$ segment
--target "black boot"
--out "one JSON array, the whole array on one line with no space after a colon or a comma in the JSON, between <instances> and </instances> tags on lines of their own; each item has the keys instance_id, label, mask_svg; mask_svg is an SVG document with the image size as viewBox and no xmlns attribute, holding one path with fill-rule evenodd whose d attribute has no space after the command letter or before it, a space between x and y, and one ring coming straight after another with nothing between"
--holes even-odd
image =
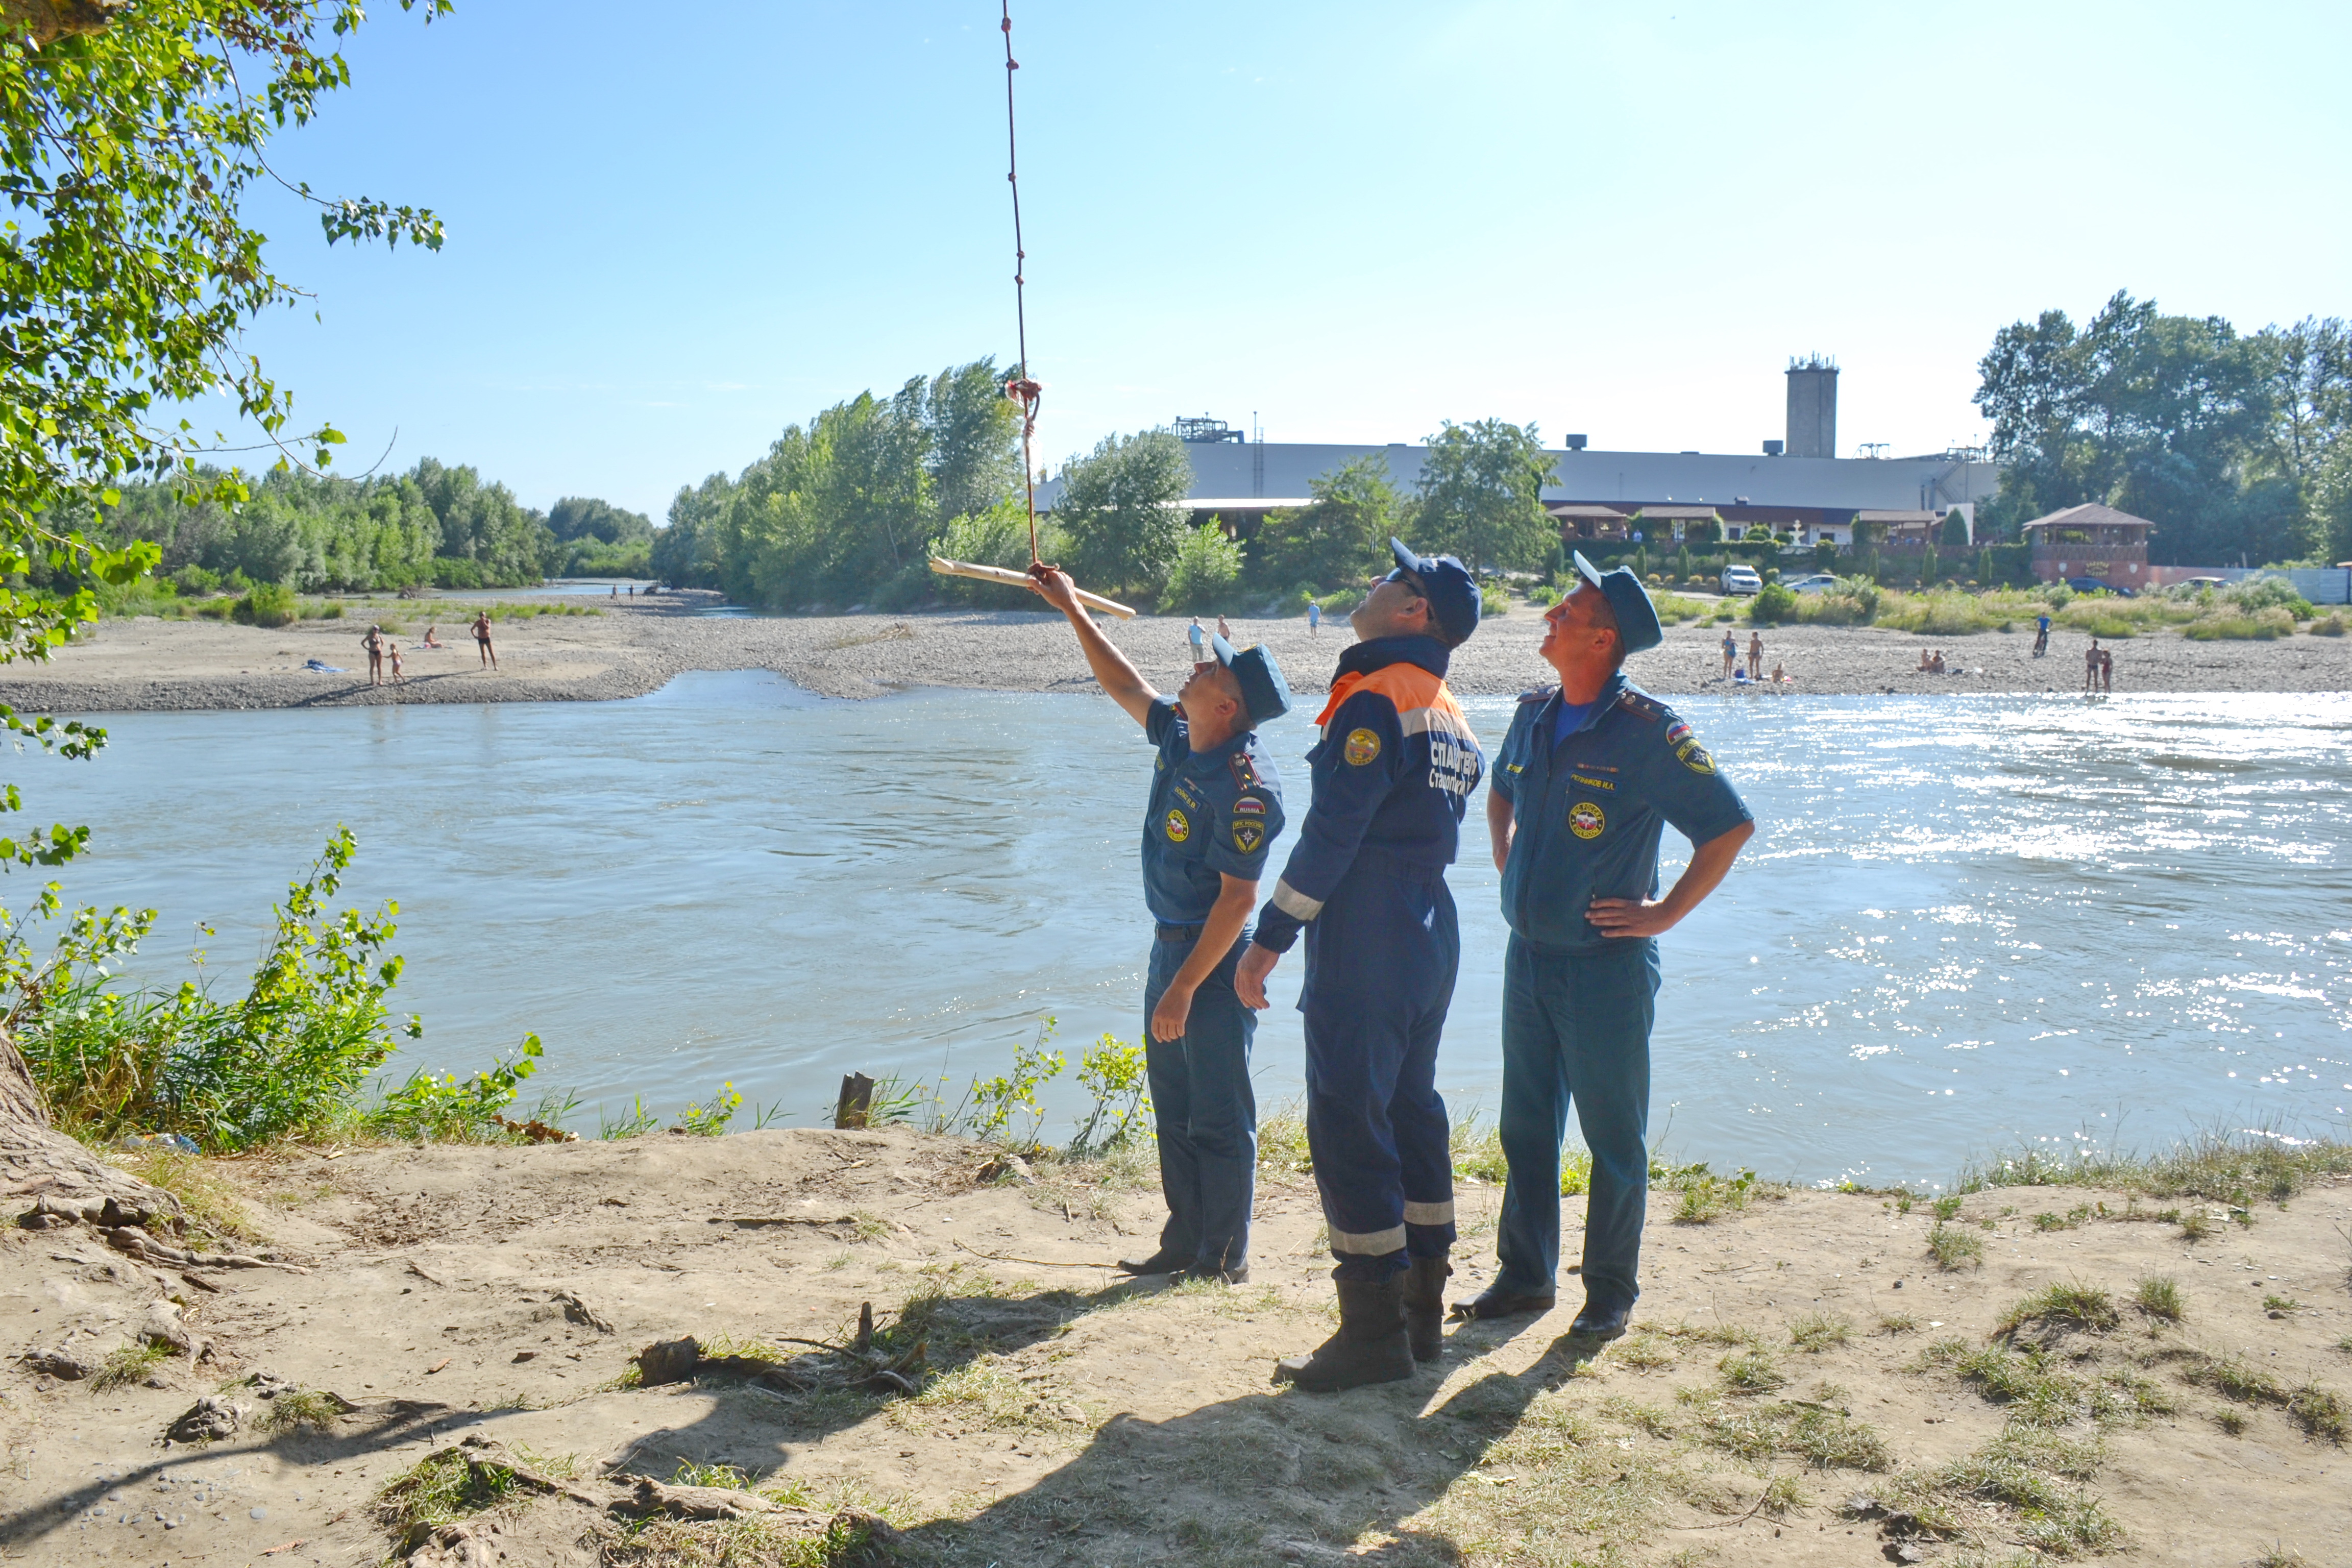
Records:
<instances>
[{"instance_id":1,"label":"black boot","mask_svg":"<svg viewBox=\"0 0 2352 1568\"><path fill-rule=\"evenodd\" d=\"M1404 1282L1403 1303L1412 1352L1416 1362L1433 1362L1442 1355L1444 1345L1442 1326L1447 1310L1444 1299L1444 1281L1453 1274L1445 1255L1431 1258L1412 1257Z\"/></svg>"},{"instance_id":2,"label":"black boot","mask_svg":"<svg viewBox=\"0 0 2352 1568\"><path fill-rule=\"evenodd\" d=\"M1408 1379L1414 1371L1414 1360L1404 1321L1402 1276L1393 1276L1381 1283L1345 1280L1336 1282L1342 1321L1339 1331L1310 1354L1278 1361L1275 1374L1308 1392L1334 1392L1367 1384Z\"/></svg>"}]
</instances>

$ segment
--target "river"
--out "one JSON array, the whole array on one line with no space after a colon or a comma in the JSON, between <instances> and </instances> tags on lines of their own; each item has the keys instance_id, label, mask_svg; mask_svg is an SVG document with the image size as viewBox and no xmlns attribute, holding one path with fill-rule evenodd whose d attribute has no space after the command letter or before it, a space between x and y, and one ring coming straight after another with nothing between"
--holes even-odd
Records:
<instances>
[{"instance_id":1,"label":"river","mask_svg":"<svg viewBox=\"0 0 2352 1568\"><path fill-rule=\"evenodd\" d=\"M695 673L635 701L114 715L96 762L19 759L28 816L89 823L94 847L66 874L69 900L157 906L164 918L135 972L175 984L199 942L218 985L239 984L286 883L341 821L362 843L348 895L400 900L401 1010L422 1013L427 1032L401 1059L468 1073L530 1029L547 1044L544 1082L578 1091L584 1133L638 1097L665 1114L727 1082L798 1126L821 1121L845 1070L952 1079L998 1072L1049 1014L1070 1057L1104 1031L1136 1039L1149 931L1137 887L1136 842L1150 755L1138 731L1100 697L922 691L859 703L820 700L766 673ZM1664 941L1652 1126L1669 1153L1803 1181L1947 1181L1964 1161L2021 1148L2147 1147L2212 1127L2343 1135L2352 1093L2352 695L1689 699L1681 707L1762 825L1725 888ZM1476 802L1453 879L1466 949L1439 1074L1456 1114L1496 1101L1502 928ZM1255 1055L1262 1105L1296 1094L1301 1050L1295 956L1278 972ZM1310 709L1272 726L1268 739L1303 813ZM1465 704L1491 749L1512 705L1491 698ZM1047 1135L1065 1130L1077 1091L1052 1090Z\"/></svg>"}]
</instances>

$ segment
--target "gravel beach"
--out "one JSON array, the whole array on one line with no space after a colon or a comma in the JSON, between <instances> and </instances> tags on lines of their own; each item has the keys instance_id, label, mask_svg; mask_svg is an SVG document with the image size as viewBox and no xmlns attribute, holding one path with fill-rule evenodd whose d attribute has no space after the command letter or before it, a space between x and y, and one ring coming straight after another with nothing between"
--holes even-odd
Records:
<instances>
[{"instance_id":1,"label":"gravel beach","mask_svg":"<svg viewBox=\"0 0 2352 1568\"><path fill-rule=\"evenodd\" d=\"M67 713L404 703L618 700L649 693L683 670L770 669L823 696L858 699L918 686L1044 692L1093 689L1075 640L1056 615L1018 610L809 616L709 616L717 596L675 596L609 606L595 616L543 616L498 626L499 671L482 670L465 625L472 607L454 600L402 606L406 682L371 689L359 643L367 623L346 618L271 630L200 620L107 620L43 664L0 668L0 700L21 710ZM2084 636L2059 631L2046 658L2032 659L2029 633L1932 637L1875 628L1766 627L1764 669L1784 665L1793 684L1755 696L1951 692L2036 693L2081 689ZM2311 691L2352 689L2352 638L2297 635L2273 642L2195 642L2169 630L2114 643L2116 692ZM1487 622L1455 658L1450 684L1463 694L1511 694L1545 681L1539 612L1525 605ZM1722 679L1721 630L1685 624L1628 665L1636 684L1665 696L1741 689ZM1266 643L1300 694L1321 694L1348 637L1343 621L1311 636L1303 619L1234 621L1237 641ZM1189 666L1184 617L1146 616L1108 624L1111 636L1154 684L1172 691ZM1915 668L1925 647L1941 648L1956 674L1922 675ZM420 649L421 625L437 616L448 647ZM311 658L344 668L329 674L304 668Z\"/></svg>"}]
</instances>

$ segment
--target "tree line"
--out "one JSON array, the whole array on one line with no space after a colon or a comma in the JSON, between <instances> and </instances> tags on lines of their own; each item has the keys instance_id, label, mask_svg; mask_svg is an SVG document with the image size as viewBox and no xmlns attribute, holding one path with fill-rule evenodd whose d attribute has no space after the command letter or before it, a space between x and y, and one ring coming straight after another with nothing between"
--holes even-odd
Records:
<instances>
[{"instance_id":1,"label":"tree line","mask_svg":"<svg viewBox=\"0 0 2352 1568\"><path fill-rule=\"evenodd\" d=\"M2242 334L2222 317L2170 316L2121 290L2080 327L2056 309L2000 329L1982 362L1975 402L1993 422L1992 454L2005 465L1999 497L1977 515L2008 538L2032 518L2083 502L2101 502L2157 522L2150 560L2171 564L2330 563L2352 558L2352 334L2341 318L2314 319Z\"/></svg>"},{"instance_id":2,"label":"tree line","mask_svg":"<svg viewBox=\"0 0 2352 1568\"><path fill-rule=\"evenodd\" d=\"M252 478L202 468L190 479L121 485L113 504L96 503L89 521L90 533L119 549L144 541L157 547L159 574L184 593L239 584L273 584L305 592L397 590L407 586L494 587L529 585L552 575L646 575L656 531L646 517L592 498L565 498L546 512L521 505L506 485L484 480L475 468L426 458L404 474L353 479L280 468Z\"/></svg>"}]
</instances>

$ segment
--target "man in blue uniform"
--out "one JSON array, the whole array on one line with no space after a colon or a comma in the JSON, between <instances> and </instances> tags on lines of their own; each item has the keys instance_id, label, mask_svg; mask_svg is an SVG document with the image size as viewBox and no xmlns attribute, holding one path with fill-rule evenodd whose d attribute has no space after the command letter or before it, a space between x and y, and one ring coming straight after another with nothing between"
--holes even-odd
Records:
<instances>
[{"instance_id":1,"label":"man in blue uniform","mask_svg":"<svg viewBox=\"0 0 2352 1568\"><path fill-rule=\"evenodd\" d=\"M1477 627L1479 590L1456 559L1422 557L1392 540L1397 567L1349 617L1358 641L1342 654L1309 758L1313 805L1236 979L1244 1004L1265 1007L1265 979L1304 929L1307 955L1299 1006L1305 1020L1307 1132L1331 1246L1342 1319L1339 1331L1312 1354L1281 1361L1276 1372L1306 1390L1328 1391L1402 1378L1442 1352L1443 1291L1454 1230L1447 1114L1433 1084L1435 1056L1459 962L1456 914L1442 872L1455 858L1460 821L1485 764L1475 739L1444 680L1451 655Z\"/></svg>"},{"instance_id":2,"label":"man in blue uniform","mask_svg":"<svg viewBox=\"0 0 2352 1568\"><path fill-rule=\"evenodd\" d=\"M1146 1050L1164 1194L1171 1212L1155 1254L1119 1265L1133 1275L1186 1273L1238 1283L1246 1279L1255 1162L1255 1104L1248 1067L1255 1017L1235 996L1234 977L1263 868L1284 823L1278 776L1258 747L1253 727L1287 710L1289 691L1277 664L1262 647L1238 652L1220 636L1172 701L1157 693L1078 605L1066 574L1048 570L1032 580L1034 588L1069 619L1097 681L1144 730L1158 751L1140 849L1147 902L1157 924L1145 994Z\"/></svg>"},{"instance_id":3,"label":"man in blue uniform","mask_svg":"<svg viewBox=\"0 0 2352 1568\"><path fill-rule=\"evenodd\" d=\"M1541 651L1560 682L1523 696L1496 763L1486 810L1508 926L1503 1032L1504 1079L1499 1132L1508 1168L1495 1283L1457 1312L1481 1319L1546 1310L1554 1304L1559 1237L1559 1153L1571 1102L1592 1161L1582 1268L1586 1301L1570 1331L1604 1340L1622 1335L1633 1301L1646 1194L1649 1042L1660 972L1654 938L1687 915L1719 884L1755 827L1749 812L1685 722L1624 679L1623 658L1664 640L1656 613L1634 573L1623 568L1601 574L1579 552L1573 560L1585 582L1548 614ZM1661 829L1669 824L1693 842L1692 861L1664 899L1657 899Z\"/></svg>"}]
</instances>

